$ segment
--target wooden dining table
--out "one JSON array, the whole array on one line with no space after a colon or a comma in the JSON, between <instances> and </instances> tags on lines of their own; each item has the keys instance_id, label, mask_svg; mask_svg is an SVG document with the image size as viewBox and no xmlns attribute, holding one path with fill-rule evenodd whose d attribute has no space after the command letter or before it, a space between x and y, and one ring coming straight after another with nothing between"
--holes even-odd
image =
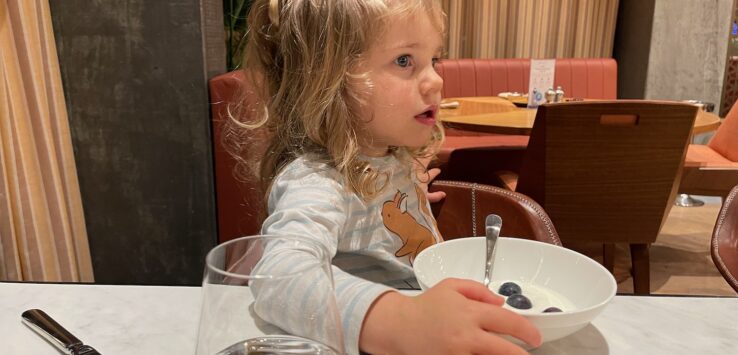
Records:
<instances>
[{"instance_id":1,"label":"wooden dining table","mask_svg":"<svg viewBox=\"0 0 738 355\"><path fill-rule=\"evenodd\" d=\"M447 98L443 102L439 117L446 127L470 131L516 135L530 135L536 115L537 110L517 106L510 100L499 97L460 97L458 98ZM720 117L712 113L699 109L694 125L692 134L700 134L716 130L720 124ZM455 106L455 108L442 108L445 106ZM578 99L568 99L564 101L575 101ZM455 102L459 104L448 105Z\"/></svg>"}]
</instances>

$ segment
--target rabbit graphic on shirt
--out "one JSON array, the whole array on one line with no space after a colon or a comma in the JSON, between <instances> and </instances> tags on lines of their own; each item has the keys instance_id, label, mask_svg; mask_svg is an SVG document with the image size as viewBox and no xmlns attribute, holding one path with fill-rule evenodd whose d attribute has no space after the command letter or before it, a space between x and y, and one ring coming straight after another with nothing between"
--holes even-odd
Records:
<instances>
[{"instance_id":1,"label":"rabbit graphic on shirt","mask_svg":"<svg viewBox=\"0 0 738 355\"><path fill-rule=\"evenodd\" d=\"M398 190L393 199L389 201L384 202L382 210L382 216L385 227L400 238L403 244L401 248L394 255L398 257L409 256L411 264L419 252L436 243L436 240L432 232L428 228L417 221L412 215L402 208L402 204L408 195ZM416 185L416 191L422 213L430 213L427 209L425 195Z\"/></svg>"}]
</instances>

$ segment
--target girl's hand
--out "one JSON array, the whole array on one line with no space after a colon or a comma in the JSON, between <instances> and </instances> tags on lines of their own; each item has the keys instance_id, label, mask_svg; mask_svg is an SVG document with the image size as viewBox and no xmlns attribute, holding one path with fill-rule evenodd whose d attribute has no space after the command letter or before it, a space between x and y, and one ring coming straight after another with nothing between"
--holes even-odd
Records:
<instances>
[{"instance_id":1,"label":"girl's hand","mask_svg":"<svg viewBox=\"0 0 738 355\"><path fill-rule=\"evenodd\" d=\"M444 191L438 191L430 193L428 191L428 185L440 174L441 170L437 168L433 168L427 171L427 177L428 175L427 183L421 183L421 188L425 191L428 201L432 203L438 202L445 198L446 194ZM425 181L424 179L420 181Z\"/></svg>"},{"instance_id":2,"label":"girl's hand","mask_svg":"<svg viewBox=\"0 0 738 355\"><path fill-rule=\"evenodd\" d=\"M367 315L361 335L360 344L363 350L374 353L411 354L526 354L525 350L502 337L502 334L513 336L533 346L539 346L541 342L540 332L527 319L509 310L502 308L503 299L495 295L481 284L473 281L456 279L446 279L419 296L409 297L393 292L385 294L377 300Z\"/></svg>"},{"instance_id":3,"label":"girl's hand","mask_svg":"<svg viewBox=\"0 0 738 355\"><path fill-rule=\"evenodd\" d=\"M419 181L421 187L426 194L427 198L430 203L440 202L446 195L446 193L442 191L438 191L431 193L428 192L428 187L431 182L440 174L441 170L437 168L433 168L428 170L427 167L430 162L430 158L423 158L416 162L416 174Z\"/></svg>"}]
</instances>

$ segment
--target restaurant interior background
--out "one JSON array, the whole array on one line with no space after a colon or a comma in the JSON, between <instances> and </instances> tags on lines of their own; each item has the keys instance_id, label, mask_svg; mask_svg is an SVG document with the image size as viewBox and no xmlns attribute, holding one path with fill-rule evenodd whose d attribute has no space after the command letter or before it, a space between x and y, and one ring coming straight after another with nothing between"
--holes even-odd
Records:
<instances>
[{"instance_id":1,"label":"restaurant interior background","mask_svg":"<svg viewBox=\"0 0 738 355\"><path fill-rule=\"evenodd\" d=\"M1 9L0 21L19 27L23 16L42 16L47 10L52 23L39 22L38 28L15 36L15 47L36 53L23 47L22 38L43 39L39 65L46 65L45 74L59 72L61 81L50 79L47 85L55 90L48 100L56 118L68 117L68 138L74 151L55 150L59 162L52 175L19 190L9 176L13 166L1 166L0 197L22 192L23 198L6 199L0 209L0 239L4 261L0 266L0 280L95 282L109 284L139 284L198 285L201 281L204 254L217 243L217 229L212 140L207 80L227 70L222 0L101 1L73 0L49 0L47 5L16 5ZM618 97L673 100L696 99L715 103L722 117L735 99L738 63L726 59L738 55L734 0L565 0L554 2L539 0L444 0L449 17L448 56L452 58L513 58L612 57L618 62ZM10 127L1 122L0 154L21 156L23 152L8 150L13 147ZM44 215L33 211L41 205L48 206ZM54 132L64 134L64 124ZM0 39L13 38L5 32Z\"/></svg>"}]
</instances>

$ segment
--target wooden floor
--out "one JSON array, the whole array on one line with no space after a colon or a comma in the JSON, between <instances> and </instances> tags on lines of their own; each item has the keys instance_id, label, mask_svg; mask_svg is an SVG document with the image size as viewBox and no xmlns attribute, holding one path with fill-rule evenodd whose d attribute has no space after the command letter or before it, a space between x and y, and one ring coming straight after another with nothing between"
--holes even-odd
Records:
<instances>
[{"instance_id":1,"label":"wooden floor","mask_svg":"<svg viewBox=\"0 0 738 355\"><path fill-rule=\"evenodd\" d=\"M709 250L712 231L720 208L719 199L707 198L705 206L695 207L673 207L660 234L650 250L651 286L651 294L686 295L738 296L736 292L729 286L714 266ZM630 257L628 247L618 245L616 251L615 277L618 282L618 293L633 293L633 288L630 273ZM586 253L590 255L592 250L600 250L593 247Z\"/></svg>"}]
</instances>

